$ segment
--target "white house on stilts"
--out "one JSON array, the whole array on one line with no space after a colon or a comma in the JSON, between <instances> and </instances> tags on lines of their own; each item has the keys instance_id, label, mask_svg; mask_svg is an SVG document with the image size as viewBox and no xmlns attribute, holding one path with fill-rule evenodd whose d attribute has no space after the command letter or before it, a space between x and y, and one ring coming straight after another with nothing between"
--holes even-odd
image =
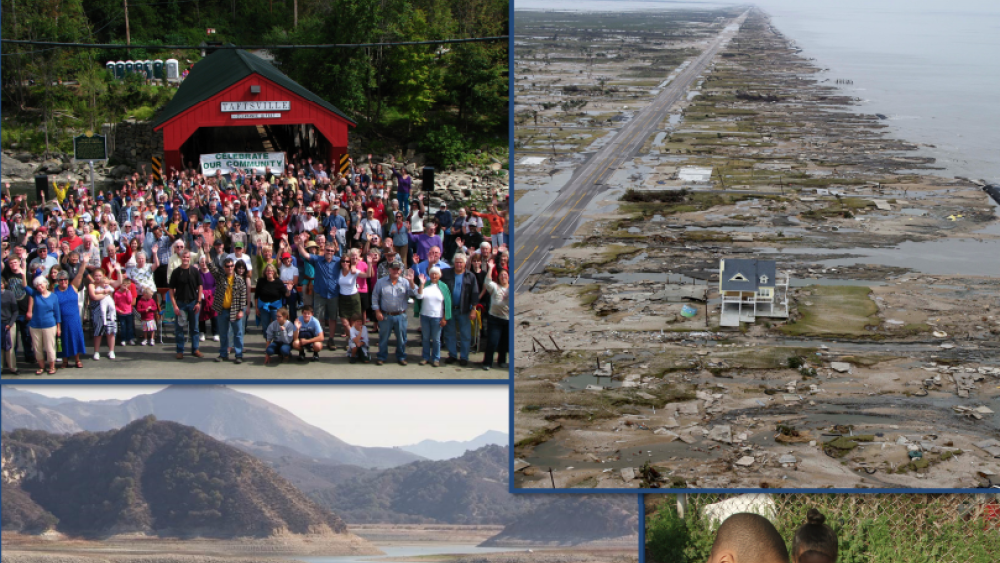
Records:
<instances>
[{"instance_id":1,"label":"white house on stilts","mask_svg":"<svg viewBox=\"0 0 1000 563\"><path fill-rule=\"evenodd\" d=\"M784 318L788 318L788 289L790 277L786 272L784 282L779 284L775 261L748 259L720 259L719 289L721 297L720 326L738 327L743 322L753 323L758 316Z\"/></svg>"}]
</instances>

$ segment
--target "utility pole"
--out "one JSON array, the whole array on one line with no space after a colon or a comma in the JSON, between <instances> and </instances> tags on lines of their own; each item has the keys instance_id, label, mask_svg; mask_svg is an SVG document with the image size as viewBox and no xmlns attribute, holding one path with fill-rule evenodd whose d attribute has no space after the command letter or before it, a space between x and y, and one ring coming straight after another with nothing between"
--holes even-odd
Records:
<instances>
[{"instance_id":1,"label":"utility pole","mask_svg":"<svg viewBox=\"0 0 1000 563\"><path fill-rule=\"evenodd\" d=\"M126 30L126 45L129 46L130 44L130 33L128 13L128 9L127 0L123 0L124 7L124 11ZM127 49L127 54L130 58L130 49Z\"/></svg>"},{"instance_id":2,"label":"utility pole","mask_svg":"<svg viewBox=\"0 0 1000 563\"><path fill-rule=\"evenodd\" d=\"M298 11L297 8L298 2L297 0L293 0L293 28L297 28L298 15Z\"/></svg>"}]
</instances>

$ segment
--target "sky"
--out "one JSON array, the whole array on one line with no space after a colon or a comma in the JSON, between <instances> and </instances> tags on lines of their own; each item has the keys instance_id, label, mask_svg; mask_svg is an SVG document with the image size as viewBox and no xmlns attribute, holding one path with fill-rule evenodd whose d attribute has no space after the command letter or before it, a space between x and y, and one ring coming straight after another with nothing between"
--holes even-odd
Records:
<instances>
[{"instance_id":1,"label":"sky","mask_svg":"<svg viewBox=\"0 0 1000 563\"><path fill-rule=\"evenodd\" d=\"M230 385L234 390L255 395L288 410L303 420L322 429L351 444L370 447L382 447L410 445L425 439L466 441L490 430L508 432L509 386L500 385ZM114 399L125 400L141 394L153 393L165 387L152 385L26 385L10 387L51 397L69 397L84 401Z\"/></svg>"}]
</instances>

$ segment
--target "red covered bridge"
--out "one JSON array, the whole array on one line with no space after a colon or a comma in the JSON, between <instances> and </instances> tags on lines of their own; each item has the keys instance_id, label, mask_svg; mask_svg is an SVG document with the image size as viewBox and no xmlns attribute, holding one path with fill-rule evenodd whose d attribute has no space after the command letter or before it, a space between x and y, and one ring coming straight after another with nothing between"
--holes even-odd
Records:
<instances>
[{"instance_id":1,"label":"red covered bridge","mask_svg":"<svg viewBox=\"0 0 1000 563\"><path fill-rule=\"evenodd\" d=\"M264 59L241 49L219 49L194 65L172 100L164 107L154 126L155 130L162 130L164 138L164 169L182 168L184 162L198 163L199 155L218 152L285 151L291 157L300 147L307 154L337 163L341 155L347 153L348 129L357 125L337 108L292 80Z\"/></svg>"}]
</instances>

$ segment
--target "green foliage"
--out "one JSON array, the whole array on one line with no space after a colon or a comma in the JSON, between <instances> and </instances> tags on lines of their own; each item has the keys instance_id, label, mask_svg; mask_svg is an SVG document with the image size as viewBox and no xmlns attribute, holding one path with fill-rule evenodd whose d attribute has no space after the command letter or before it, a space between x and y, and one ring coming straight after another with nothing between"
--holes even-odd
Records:
<instances>
[{"instance_id":1,"label":"green foliage","mask_svg":"<svg viewBox=\"0 0 1000 563\"><path fill-rule=\"evenodd\" d=\"M983 522L981 515L975 518L957 516L954 495L902 495L896 494L844 496L846 495L775 495L780 509L772 522L786 541L791 552L791 541L797 528L804 523L807 509L815 507L825 514L839 541L838 563L983 563L996 561L995 553L1000 552L1000 533ZM647 516L646 547L653 560L660 563L692 563L708 560L717 524L710 522L689 504L686 519L679 518L674 502L664 502L651 514Z\"/></svg>"},{"instance_id":2,"label":"green foliage","mask_svg":"<svg viewBox=\"0 0 1000 563\"><path fill-rule=\"evenodd\" d=\"M462 131L470 146L507 139L507 43L496 43L329 50L277 50L273 53L282 72L324 98L359 123L357 133L371 140L369 150L394 151L413 142L426 145L425 134L449 126ZM508 0L299 0L298 26L293 26L292 2L265 0L198 0L167 0L160 2L141 2L128 6L132 44L162 45L179 44L195 45L206 39L206 27L217 31L207 39L223 42L297 44L370 43L504 35L508 29ZM104 64L107 60L178 59L182 65L196 63L200 53L162 49L103 50L57 49L32 51L31 47L4 47L4 53L27 53L5 57L0 91L9 120L3 124L22 131L4 138L5 149L13 141L33 152L46 146L69 150L73 134L127 118L148 119L173 96L173 87L148 86L136 74L121 82L105 75ZM126 44L122 1L118 0L3 0L2 35L7 38ZM80 81L80 88L51 84L59 79ZM464 148L463 163L473 155Z\"/></svg>"},{"instance_id":3,"label":"green foliage","mask_svg":"<svg viewBox=\"0 0 1000 563\"><path fill-rule=\"evenodd\" d=\"M461 161L465 152L469 149L464 136L451 126L446 125L439 129L427 133L424 139L423 147L430 159L440 165L445 167L454 165Z\"/></svg>"}]
</instances>

